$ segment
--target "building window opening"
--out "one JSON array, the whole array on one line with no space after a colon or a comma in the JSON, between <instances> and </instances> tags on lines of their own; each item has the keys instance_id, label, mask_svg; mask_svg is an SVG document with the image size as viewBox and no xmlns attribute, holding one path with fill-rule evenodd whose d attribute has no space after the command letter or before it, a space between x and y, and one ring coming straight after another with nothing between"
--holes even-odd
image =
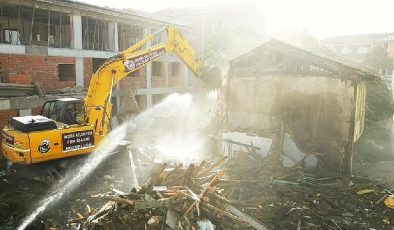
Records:
<instances>
[{"instance_id":1,"label":"building window opening","mask_svg":"<svg viewBox=\"0 0 394 230\"><path fill-rule=\"evenodd\" d=\"M152 61L152 76L163 76L163 67L161 62L154 61L153 63Z\"/></svg>"},{"instance_id":2,"label":"building window opening","mask_svg":"<svg viewBox=\"0 0 394 230\"><path fill-rule=\"evenodd\" d=\"M58 71L59 81L76 81L75 65L73 64L59 64L58 67Z\"/></svg>"},{"instance_id":3,"label":"building window opening","mask_svg":"<svg viewBox=\"0 0 394 230\"><path fill-rule=\"evenodd\" d=\"M174 77L178 77L181 76L181 64L177 62L172 62L171 65L172 76Z\"/></svg>"}]
</instances>

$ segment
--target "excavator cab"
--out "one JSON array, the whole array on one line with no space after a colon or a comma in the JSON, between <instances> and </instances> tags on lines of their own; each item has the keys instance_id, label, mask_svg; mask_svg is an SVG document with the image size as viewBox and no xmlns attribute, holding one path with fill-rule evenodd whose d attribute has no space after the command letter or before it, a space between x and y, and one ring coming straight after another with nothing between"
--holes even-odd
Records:
<instances>
[{"instance_id":1,"label":"excavator cab","mask_svg":"<svg viewBox=\"0 0 394 230\"><path fill-rule=\"evenodd\" d=\"M75 98L62 98L57 100L47 101L44 105L41 112L41 116L43 116L56 121L63 123L67 125L77 124L81 124L83 120L83 100Z\"/></svg>"}]
</instances>

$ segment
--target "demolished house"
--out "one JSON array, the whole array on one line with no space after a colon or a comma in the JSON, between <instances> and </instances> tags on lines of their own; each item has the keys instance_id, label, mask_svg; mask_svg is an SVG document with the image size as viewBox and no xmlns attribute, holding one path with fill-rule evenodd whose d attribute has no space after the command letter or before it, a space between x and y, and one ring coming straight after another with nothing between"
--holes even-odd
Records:
<instances>
[{"instance_id":1,"label":"demolished house","mask_svg":"<svg viewBox=\"0 0 394 230\"><path fill-rule=\"evenodd\" d=\"M242 130L251 133L256 133L263 136L274 136L273 145L270 151L281 155L289 161L299 161L311 158L309 162L313 166L317 166L325 172L345 174L351 173L353 145L359 138L363 132L364 124L366 91L365 82L379 78L368 69L321 55L301 49L275 39L271 39L249 52L236 58L230 62L230 69L226 87L226 131ZM298 153L302 156L290 156ZM314 165L314 159L319 162Z\"/></svg>"}]
</instances>

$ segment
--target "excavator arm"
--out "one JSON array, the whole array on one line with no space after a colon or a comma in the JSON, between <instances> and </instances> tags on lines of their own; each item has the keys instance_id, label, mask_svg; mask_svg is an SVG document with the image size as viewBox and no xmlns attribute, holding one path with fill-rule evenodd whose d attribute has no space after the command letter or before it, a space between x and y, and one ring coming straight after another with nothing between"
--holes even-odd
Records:
<instances>
[{"instance_id":1,"label":"excavator arm","mask_svg":"<svg viewBox=\"0 0 394 230\"><path fill-rule=\"evenodd\" d=\"M175 53L179 59L181 59L183 62L195 76L199 77L201 75L203 67L203 63L201 59L197 58L194 49L189 45L188 41L184 38L180 32L172 26L167 26L153 34L148 36L135 45L126 50L122 52L125 58L125 66L128 71L132 71L137 69L143 66L159 56L170 53ZM165 42L156 45L146 49L135 52L140 48L155 37L158 34L164 30L165 29L167 33L167 37Z\"/></svg>"},{"instance_id":2,"label":"excavator arm","mask_svg":"<svg viewBox=\"0 0 394 230\"><path fill-rule=\"evenodd\" d=\"M196 57L195 52L181 33L172 26L168 26L154 34L150 34L144 39L105 62L93 75L91 81L85 101L85 122L94 126L96 133L103 135L107 134L112 106L110 100L113 86L119 83L120 80L125 77L161 56L166 54L173 53L177 55L195 76L201 79L213 88L219 88L221 85L221 71L217 68L204 67L202 60ZM165 42L144 49L140 49L165 29L167 33L167 37Z\"/></svg>"}]
</instances>

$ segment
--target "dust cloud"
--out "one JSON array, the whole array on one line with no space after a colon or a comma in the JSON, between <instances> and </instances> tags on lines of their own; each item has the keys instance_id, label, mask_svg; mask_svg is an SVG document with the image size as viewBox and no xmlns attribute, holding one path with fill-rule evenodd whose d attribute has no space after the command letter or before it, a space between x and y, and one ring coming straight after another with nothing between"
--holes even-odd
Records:
<instances>
[{"instance_id":1,"label":"dust cloud","mask_svg":"<svg viewBox=\"0 0 394 230\"><path fill-rule=\"evenodd\" d=\"M129 132L126 139L130 141L132 145L143 151L149 151L153 156L155 162L162 162L166 161L171 162L190 163L202 160L206 158L208 140L209 128L218 108L217 92L213 91L207 94L195 96L189 94L172 94L165 98L161 103L141 114L133 121L132 125L135 131Z\"/></svg>"}]
</instances>

